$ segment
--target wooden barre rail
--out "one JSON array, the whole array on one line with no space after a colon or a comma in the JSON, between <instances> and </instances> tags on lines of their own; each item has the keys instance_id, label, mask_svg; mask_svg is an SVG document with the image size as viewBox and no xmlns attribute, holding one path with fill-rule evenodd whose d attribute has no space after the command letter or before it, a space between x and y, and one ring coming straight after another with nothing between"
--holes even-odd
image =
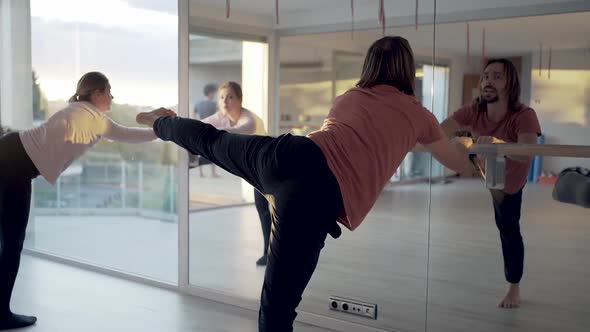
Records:
<instances>
[{"instance_id":1,"label":"wooden barre rail","mask_svg":"<svg viewBox=\"0 0 590 332\"><path fill-rule=\"evenodd\" d=\"M504 143L500 144L475 144L470 147L469 151L474 154L486 154L509 155L532 156L540 155L541 156L569 157L580 158L590 158L590 146L576 145L562 145L540 144L527 144Z\"/></svg>"}]
</instances>

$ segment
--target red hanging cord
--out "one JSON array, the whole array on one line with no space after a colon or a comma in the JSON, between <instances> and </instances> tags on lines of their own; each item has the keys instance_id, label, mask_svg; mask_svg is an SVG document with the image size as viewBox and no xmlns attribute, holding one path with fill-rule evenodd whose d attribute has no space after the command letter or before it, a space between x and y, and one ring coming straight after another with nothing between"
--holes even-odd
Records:
<instances>
[{"instance_id":1,"label":"red hanging cord","mask_svg":"<svg viewBox=\"0 0 590 332\"><path fill-rule=\"evenodd\" d=\"M275 0L275 10L276 20L276 24L279 25L279 0Z\"/></svg>"},{"instance_id":2,"label":"red hanging cord","mask_svg":"<svg viewBox=\"0 0 590 332\"><path fill-rule=\"evenodd\" d=\"M466 50L467 64L470 64L470 29L469 22L466 22Z\"/></svg>"},{"instance_id":3,"label":"red hanging cord","mask_svg":"<svg viewBox=\"0 0 590 332\"><path fill-rule=\"evenodd\" d=\"M542 58L543 46L544 45L540 44L539 49L539 76L543 75L542 74Z\"/></svg>"},{"instance_id":4,"label":"red hanging cord","mask_svg":"<svg viewBox=\"0 0 590 332\"><path fill-rule=\"evenodd\" d=\"M355 38L354 37L354 0L352 0L350 1L351 15L351 39Z\"/></svg>"},{"instance_id":5,"label":"red hanging cord","mask_svg":"<svg viewBox=\"0 0 590 332\"><path fill-rule=\"evenodd\" d=\"M386 23L384 5L384 0L380 0L379 19L379 23L380 23L382 27L382 31L383 37L385 34L385 29Z\"/></svg>"},{"instance_id":6,"label":"red hanging cord","mask_svg":"<svg viewBox=\"0 0 590 332\"><path fill-rule=\"evenodd\" d=\"M482 60L482 72L485 68L486 56L486 51L485 47L486 41L486 33L485 28L483 28L482 33L482 53L481 58L482 56L481 62Z\"/></svg>"},{"instance_id":7,"label":"red hanging cord","mask_svg":"<svg viewBox=\"0 0 590 332\"><path fill-rule=\"evenodd\" d=\"M416 0L415 11L415 29L418 30L418 16L419 4L419 0Z\"/></svg>"},{"instance_id":8,"label":"red hanging cord","mask_svg":"<svg viewBox=\"0 0 590 332\"><path fill-rule=\"evenodd\" d=\"M551 69L552 53L552 47L550 46L549 50L548 67L548 79L552 78L551 77Z\"/></svg>"}]
</instances>

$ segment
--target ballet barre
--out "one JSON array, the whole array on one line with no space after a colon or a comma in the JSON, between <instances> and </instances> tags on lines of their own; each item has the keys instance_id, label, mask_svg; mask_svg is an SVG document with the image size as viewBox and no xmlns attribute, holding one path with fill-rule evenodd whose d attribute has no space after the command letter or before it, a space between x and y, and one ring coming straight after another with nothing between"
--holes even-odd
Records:
<instances>
[{"instance_id":1,"label":"ballet barre","mask_svg":"<svg viewBox=\"0 0 590 332\"><path fill-rule=\"evenodd\" d=\"M572 145L530 144L508 143L500 144L474 144L468 149L471 154L485 155L485 177L486 187L490 189L504 189L505 183L505 175L506 163L505 156L546 156L561 157L584 158L590 158L590 146Z\"/></svg>"},{"instance_id":2,"label":"ballet barre","mask_svg":"<svg viewBox=\"0 0 590 332\"><path fill-rule=\"evenodd\" d=\"M540 144L529 144L507 143L501 144L474 144L469 149L470 153L477 154L489 154L513 155L524 156L534 156L538 155L543 156L569 157L580 158L590 158L590 146L574 145L562 145Z\"/></svg>"}]
</instances>

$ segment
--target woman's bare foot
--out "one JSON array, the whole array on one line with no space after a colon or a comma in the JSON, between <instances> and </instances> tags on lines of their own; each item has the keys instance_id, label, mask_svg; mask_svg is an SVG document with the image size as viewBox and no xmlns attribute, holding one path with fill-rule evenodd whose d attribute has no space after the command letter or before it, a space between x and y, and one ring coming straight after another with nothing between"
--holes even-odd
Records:
<instances>
[{"instance_id":1,"label":"woman's bare foot","mask_svg":"<svg viewBox=\"0 0 590 332\"><path fill-rule=\"evenodd\" d=\"M177 114L173 111L165 108L159 108L150 112L141 112L137 114L136 118L136 122L150 127L153 127L154 122L161 117L168 116L173 116Z\"/></svg>"},{"instance_id":2,"label":"woman's bare foot","mask_svg":"<svg viewBox=\"0 0 590 332\"><path fill-rule=\"evenodd\" d=\"M520 293L519 284L511 284L507 293L503 300L498 304L499 309L500 308L516 308L520 307Z\"/></svg>"}]
</instances>

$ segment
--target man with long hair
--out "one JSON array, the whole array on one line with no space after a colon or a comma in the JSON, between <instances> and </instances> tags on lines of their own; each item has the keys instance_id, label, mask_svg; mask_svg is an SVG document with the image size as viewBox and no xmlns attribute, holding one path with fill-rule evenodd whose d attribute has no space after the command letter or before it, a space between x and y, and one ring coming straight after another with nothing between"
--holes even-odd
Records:
<instances>
[{"instance_id":1,"label":"man with long hair","mask_svg":"<svg viewBox=\"0 0 590 332\"><path fill-rule=\"evenodd\" d=\"M446 134L451 136L458 131L467 131L471 132L477 143L487 144L494 143L514 143L537 144L537 137L541 135L541 129L535 111L520 102L520 84L517 71L512 62L506 59L492 59L487 62L481 75L479 87L479 96L471 103L462 107L441 124ZM509 285L508 292L498 305L502 308L516 308L520 306L520 282L523 274L524 264L524 245L520 229L520 218L523 189L526 183L531 162L531 158L526 156L506 156L506 184L503 190L490 190L494 209L496 224L500 233L504 263L505 278ZM480 160L480 168L484 166Z\"/></svg>"}]
</instances>

